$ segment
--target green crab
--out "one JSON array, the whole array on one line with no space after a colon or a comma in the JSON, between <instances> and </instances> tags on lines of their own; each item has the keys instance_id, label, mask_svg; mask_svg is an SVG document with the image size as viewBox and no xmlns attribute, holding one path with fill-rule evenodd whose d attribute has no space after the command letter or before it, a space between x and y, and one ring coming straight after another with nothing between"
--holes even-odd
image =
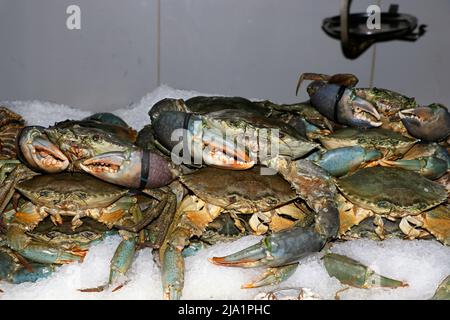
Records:
<instances>
[{"instance_id":1,"label":"green crab","mask_svg":"<svg viewBox=\"0 0 450 320\"><path fill-rule=\"evenodd\" d=\"M394 220L401 219L399 226L407 238L417 238L430 235L431 234L447 246L450 242L450 211L446 203L448 195L447 190L440 184L432 181L414 172L398 168L376 166L358 170L353 174L340 178L335 182L341 194L337 198L340 219L340 228L339 232L342 236L353 227L369 217L374 217L374 222L377 227L375 231L380 238L384 238L384 227L383 218Z\"/></svg>"},{"instance_id":2,"label":"green crab","mask_svg":"<svg viewBox=\"0 0 450 320\"><path fill-rule=\"evenodd\" d=\"M355 156L357 154L347 152L355 161L356 165L343 172L355 171L359 164L362 166L370 166L377 165L397 167L418 172L426 177L434 180L444 175L450 169L450 156L445 148L436 143L424 143L420 142L416 139L409 138L396 132L381 128L366 129L348 128L342 128L331 134L319 137L321 143L327 150L337 152L342 152L342 148L362 148L360 157L364 155L364 160ZM334 165L334 168L347 168L344 163L340 165ZM372 155L372 157L367 157L367 155Z\"/></svg>"},{"instance_id":3,"label":"green crab","mask_svg":"<svg viewBox=\"0 0 450 320\"><path fill-rule=\"evenodd\" d=\"M89 173L95 172L97 178L129 188L157 188L168 184L174 179L173 167L171 163L157 152L145 150L135 145L136 132L128 127L117 125L115 118L107 117L108 121L115 123L101 122L96 120L66 121L58 123L51 127L47 128L32 126L24 128L18 138L18 144L22 161L32 169L39 172L56 173L67 170L74 171L83 171ZM102 156L107 154L107 160ZM95 118L101 118L98 114Z\"/></svg>"},{"instance_id":4,"label":"green crab","mask_svg":"<svg viewBox=\"0 0 450 320\"><path fill-rule=\"evenodd\" d=\"M338 74L331 76L313 73L305 73L300 76L297 86L297 92L303 80L314 80L307 88L312 106L329 119L345 125L366 128L379 127L415 137L428 142L435 141L440 141L450 136L450 114L445 106L435 103L425 106L419 106L414 99L386 89L374 88L355 88L359 78L350 74Z\"/></svg>"},{"instance_id":5,"label":"green crab","mask_svg":"<svg viewBox=\"0 0 450 320\"><path fill-rule=\"evenodd\" d=\"M173 161L184 164L199 161L199 163L226 169L245 170L252 168L256 164L263 164L261 173L272 174L276 171L293 186L298 197L304 200L315 213L315 224L305 227L297 226L270 235L253 249L247 250L247 255L240 255L238 259L213 259L216 264L243 266L288 266L312 252L318 251L330 239L336 236L339 227L338 214L334 199L336 192L333 180L327 172L309 160L299 159L316 148L317 144L307 140L300 135L290 126L280 121L236 110L222 110L201 115L174 111L162 112L153 122L154 132L159 143L172 152ZM179 244L171 244L166 252L168 262L177 260L186 242ZM166 297L179 297L179 289L175 287L166 293ZM279 149L271 154L270 145L263 143L263 139ZM179 280L170 278L173 273L169 273L168 283L179 283ZM173 133L180 134L174 140Z\"/></svg>"},{"instance_id":6,"label":"green crab","mask_svg":"<svg viewBox=\"0 0 450 320\"><path fill-rule=\"evenodd\" d=\"M307 102L285 105L287 104L277 104L267 100L259 101L252 101L239 97L228 97L214 96L210 97L198 96L187 100L167 98L159 101L148 112L152 122L163 112L172 111L177 111L202 115L208 113L225 110L239 110L239 111L280 120L285 123L293 127L300 135L312 138L319 134L325 134L343 126L335 123L324 116L320 113ZM152 127L149 124L148 128Z\"/></svg>"},{"instance_id":7,"label":"green crab","mask_svg":"<svg viewBox=\"0 0 450 320\"><path fill-rule=\"evenodd\" d=\"M72 245L70 241L68 246L63 245L59 240L56 244L41 237L37 237L34 232L42 220L48 216L55 225L63 224L63 215L72 217L71 228L76 231L83 223L82 218L89 217L111 228L118 229L123 238L117 249L111 262L109 285L120 287L125 281L125 274L132 262L138 242L145 240L145 227L158 216L163 216L170 221L176 207L176 199L174 193L157 190L146 190L145 193L159 200L159 204L142 212L138 203L137 197L128 195L128 190L105 182L85 174L75 173L61 173L49 175L38 175L17 184L14 188L29 201L24 203L17 208L4 213L7 221L6 242L8 247L27 259L35 262L47 264L63 264L75 261L82 261L86 252L84 248ZM167 227L160 230L161 234L158 238L164 238Z\"/></svg>"},{"instance_id":8,"label":"green crab","mask_svg":"<svg viewBox=\"0 0 450 320\"><path fill-rule=\"evenodd\" d=\"M223 214L228 213L232 219L228 224L228 229L233 228L236 236L246 235L248 230L255 234L262 234L270 231L277 232L291 228L295 225L307 225L312 220L312 214L296 202L297 196L288 183L278 175L260 175L260 168L256 167L246 171L231 171L209 167L207 167L187 175L181 176L181 182L190 191L180 204L163 245L160 250L160 257L163 276L164 298L169 299L177 299L181 296L184 280L184 271L183 252L190 244L190 240L194 237L205 239L205 231ZM276 278L272 275L246 285L246 287L254 287L276 282ZM276 271L280 276L279 282L291 274L283 274L284 267ZM250 215L251 219L244 219L241 215ZM219 223L220 227L224 228L223 223ZM232 220L235 225L229 225Z\"/></svg>"},{"instance_id":9,"label":"green crab","mask_svg":"<svg viewBox=\"0 0 450 320\"><path fill-rule=\"evenodd\" d=\"M92 243L96 242L113 233L115 230L110 230L104 225L89 218L83 218L83 225L73 231L70 220L64 219L64 223L58 225L54 225L50 218L46 218L28 235L35 240L55 247L59 247L68 250L72 248L78 248L79 252L83 250L87 250ZM4 245L0 247L0 279L16 284L27 282L33 282L50 276L56 269L56 264L47 263L29 262L16 252L8 247L6 237L0 236L1 241Z\"/></svg>"}]
</instances>

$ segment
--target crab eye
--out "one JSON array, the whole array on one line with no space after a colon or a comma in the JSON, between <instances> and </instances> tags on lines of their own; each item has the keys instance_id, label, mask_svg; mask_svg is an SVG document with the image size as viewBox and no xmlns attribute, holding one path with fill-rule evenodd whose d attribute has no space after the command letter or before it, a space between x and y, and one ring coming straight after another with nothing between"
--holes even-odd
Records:
<instances>
[{"instance_id":1,"label":"crab eye","mask_svg":"<svg viewBox=\"0 0 450 320\"><path fill-rule=\"evenodd\" d=\"M87 198L87 195L84 193L80 192L79 194L78 192L78 196L80 199L84 199L83 200Z\"/></svg>"},{"instance_id":2,"label":"crab eye","mask_svg":"<svg viewBox=\"0 0 450 320\"><path fill-rule=\"evenodd\" d=\"M92 136L93 141L97 142L98 141L100 140L100 136L96 134Z\"/></svg>"},{"instance_id":3,"label":"crab eye","mask_svg":"<svg viewBox=\"0 0 450 320\"><path fill-rule=\"evenodd\" d=\"M49 195L49 191L45 190L43 190L39 192L39 195L42 196L48 196Z\"/></svg>"}]
</instances>

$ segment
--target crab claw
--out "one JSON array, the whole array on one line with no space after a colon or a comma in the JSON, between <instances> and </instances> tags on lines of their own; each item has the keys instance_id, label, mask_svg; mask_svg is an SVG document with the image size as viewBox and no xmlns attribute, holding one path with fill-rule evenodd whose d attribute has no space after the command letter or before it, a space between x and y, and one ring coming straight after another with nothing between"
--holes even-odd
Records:
<instances>
[{"instance_id":1,"label":"crab claw","mask_svg":"<svg viewBox=\"0 0 450 320\"><path fill-rule=\"evenodd\" d=\"M446 173L448 169L448 165L446 161L442 159L435 157L431 156L429 157L420 157L415 159L411 159L405 160L403 159L394 161L386 160L382 160L381 163L383 165L393 167L397 167L417 172L427 178L433 180L438 179Z\"/></svg>"},{"instance_id":2,"label":"crab claw","mask_svg":"<svg viewBox=\"0 0 450 320\"><path fill-rule=\"evenodd\" d=\"M209 260L215 264L224 266L249 268L265 266L276 267L293 263L313 252L319 251L325 243L325 239L311 228L296 227L292 229L287 229L267 236L258 243L236 253L223 257L214 257Z\"/></svg>"},{"instance_id":3,"label":"crab claw","mask_svg":"<svg viewBox=\"0 0 450 320\"><path fill-rule=\"evenodd\" d=\"M186 111L186 107L185 103L182 99L166 98L159 101L152 106L148 113L152 121L153 121L159 117L162 112L173 111Z\"/></svg>"},{"instance_id":4,"label":"crab claw","mask_svg":"<svg viewBox=\"0 0 450 320\"><path fill-rule=\"evenodd\" d=\"M85 160L80 164L80 168L84 171L102 180L129 188L141 188L139 187L154 188L164 186L170 183L174 178L170 162L158 154L149 150L144 151L140 149L122 152L120 151L104 153ZM147 174L144 172L146 165L148 169Z\"/></svg>"},{"instance_id":5,"label":"crab claw","mask_svg":"<svg viewBox=\"0 0 450 320\"><path fill-rule=\"evenodd\" d=\"M382 125L380 121L380 116L373 104L359 97L355 97L351 89L339 84L318 82L316 81L311 84L309 88L311 105L319 111L324 116L333 121L346 125L364 128L378 127Z\"/></svg>"},{"instance_id":6,"label":"crab claw","mask_svg":"<svg viewBox=\"0 0 450 320\"><path fill-rule=\"evenodd\" d=\"M446 138L450 135L450 114L446 107L440 104L431 104L428 106L424 106L400 111L399 115L404 125L410 134L415 137L425 141L439 141Z\"/></svg>"},{"instance_id":7,"label":"crab claw","mask_svg":"<svg viewBox=\"0 0 450 320\"><path fill-rule=\"evenodd\" d=\"M343 147L330 150L324 153L316 162L316 163L332 175L336 177L342 176L358 169L365 163L379 159L383 156L381 152L377 150L367 150L359 146L352 146L350 147Z\"/></svg>"},{"instance_id":8,"label":"crab claw","mask_svg":"<svg viewBox=\"0 0 450 320\"><path fill-rule=\"evenodd\" d=\"M178 157L183 150L183 162L188 164L193 158L196 164L199 159L209 165L236 170L243 170L251 168L255 163L251 160L245 149L235 145L233 141L229 141L225 138L221 131L216 129L204 128L202 117L188 113L175 111L173 112L162 112L157 119L155 119L153 127L158 140L166 149L171 150L173 156Z\"/></svg>"},{"instance_id":9,"label":"crab claw","mask_svg":"<svg viewBox=\"0 0 450 320\"><path fill-rule=\"evenodd\" d=\"M51 142L43 132L44 128L36 126L30 126L22 129L19 135L17 150L19 150L19 156L23 162L29 165L32 169L52 173L57 173L66 170L69 165L69 159L60 151L58 147Z\"/></svg>"},{"instance_id":10,"label":"crab claw","mask_svg":"<svg viewBox=\"0 0 450 320\"><path fill-rule=\"evenodd\" d=\"M342 124L362 128L367 128L378 127L382 125L382 122L380 121L381 117L376 108L372 103L366 100L359 97L354 96L351 89L346 89L343 94L337 106L336 117L336 121Z\"/></svg>"}]
</instances>

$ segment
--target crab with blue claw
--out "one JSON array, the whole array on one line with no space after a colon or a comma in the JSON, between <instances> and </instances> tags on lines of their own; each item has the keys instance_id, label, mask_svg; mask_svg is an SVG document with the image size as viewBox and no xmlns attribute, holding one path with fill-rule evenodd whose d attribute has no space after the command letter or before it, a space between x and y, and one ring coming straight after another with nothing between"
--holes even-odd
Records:
<instances>
[{"instance_id":1,"label":"crab with blue claw","mask_svg":"<svg viewBox=\"0 0 450 320\"><path fill-rule=\"evenodd\" d=\"M104 225L89 218L83 218L83 225L73 231L70 220L64 219L64 224L54 225L49 217L41 223L29 234L32 238L56 247L60 247L68 249L76 247L80 250L87 250L92 243L99 241L109 235L115 233L115 230L110 230ZM57 268L58 264L29 262L19 254L7 246L6 237L0 235L0 243L4 243L0 248L0 279L15 284L26 282L33 282L50 276ZM8 213L7 218L13 217ZM5 232L8 226L5 226Z\"/></svg>"},{"instance_id":2,"label":"crab with blue claw","mask_svg":"<svg viewBox=\"0 0 450 320\"><path fill-rule=\"evenodd\" d=\"M441 141L450 135L450 114L445 106L434 103L427 106L419 106L414 98L410 98L403 95L386 89L374 88L355 88L358 81L356 76L349 74L337 74L332 76L313 73L305 73L300 76L297 86L297 93L304 80L314 80L307 88L311 104L315 108L329 119L345 125L363 128L379 127L398 132L404 135L409 135L425 141Z\"/></svg>"},{"instance_id":3,"label":"crab with blue claw","mask_svg":"<svg viewBox=\"0 0 450 320\"><path fill-rule=\"evenodd\" d=\"M321 144L329 151L324 155L336 153L345 153L343 148L359 148L359 157L357 156L357 152L347 152L347 156L353 156L355 161L362 157L368 161L361 163L364 166L371 166L378 165L396 167L414 171L419 173L430 179L436 179L444 175L449 170L450 158L447 150L443 147L436 143L424 143L417 140L402 135L396 132L380 128L365 129L349 128L342 128L331 134L319 137ZM347 161L348 164L353 163Z\"/></svg>"},{"instance_id":4,"label":"crab with blue claw","mask_svg":"<svg viewBox=\"0 0 450 320\"><path fill-rule=\"evenodd\" d=\"M157 217L161 215L171 217L176 210L176 198L170 191L166 193L159 190L145 190L146 194L160 201L158 205L142 212L137 201L137 197L128 195L128 190L105 182L85 174L75 173L62 173L50 175L39 175L16 184L15 189L29 201L24 203L17 208L3 214L7 217L6 243L8 247L30 261L46 264L62 264L83 260L87 250L78 246L65 246L60 243L56 244L33 235L35 229L43 219L49 216L54 224L58 225L63 223L63 216L72 216L71 228L75 230L82 225L82 218L89 217L111 228L118 229L123 238L117 249L111 262L111 267L109 283L94 290L101 290L107 287L120 288L126 281L126 272L131 265L139 241L144 240L146 232L145 227ZM159 238L163 239L168 228L164 228L163 233Z\"/></svg>"},{"instance_id":5,"label":"crab with blue claw","mask_svg":"<svg viewBox=\"0 0 450 320\"><path fill-rule=\"evenodd\" d=\"M339 225L338 214L334 199L336 192L333 179L326 171L308 160L300 159L318 146L299 135L291 126L277 120L234 110L224 110L202 115L197 115L180 112L162 112L155 120L153 124L157 139L166 149L171 150L181 142L170 139L175 129L186 129L184 142L187 146L187 151L182 155L185 162L199 154L203 163L225 169L246 170L258 163L277 172L292 185L298 197L304 200L316 212L315 225L308 227L295 227L269 235L259 244L241 254L224 258L212 258L214 263L225 265L244 266L258 266L281 267L278 274L289 274L288 270L301 258L313 252L319 251L327 241L336 236ZM185 243L169 245L162 257L163 265L180 264L181 253ZM174 287L169 286L164 288L166 298L179 298L181 293L177 285L181 282L169 272L167 276ZM278 145L278 153L270 154L267 146L259 142L268 137L270 143ZM273 277L274 268L266 277ZM279 135L272 135L271 130L278 131Z\"/></svg>"},{"instance_id":6,"label":"crab with blue claw","mask_svg":"<svg viewBox=\"0 0 450 320\"><path fill-rule=\"evenodd\" d=\"M223 110L239 110L239 111L280 120L285 123L293 127L300 135L312 138L319 134L326 134L335 130L342 126L325 117L312 106L309 101L292 104L278 104L268 100L260 101L252 101L239 97L230 97L214 96L210 97L200 96L196 96L185 101L181 99L166 98L154 104L148 113L153 122L162 112L173 111L178 111L200 115ZM152 125L148 125L145 129L150 129Z\"/></svg>"},{"instance_id":7,"label":"crab with blue claw","mask_svg":"<svg viewBox=\"0 0 450 320\"><path fill-rule=\"evenodd\" d=\"M160 250L160 258L162 266L164 293L165 298L175 299L181 296L184 280L184 256L193 250L191 239L197 237L210 243L218 237L221 241L227 239L232 234L237 237L247 234L248 230L254 234L263 234L269 231L277 232L291 228L295 225L305 226L310 224L312 216L298 201L296 194L291 188L289 183L278 175L261 175L259 166L243 171L232 171L207 167L190 174L180 177L181 182L190 192L182 201ZM207 232L226 212L228 219L227 225L219 222L220 229L227 228L226 233L228 237L222 236L216 232L208 236ZM247 287L262 285L275 281L272 277L251 284ZM282 274L287 268L282 268L278 270L280 281L291 274ZM243 217L250 214L250 220ZM230 230L234 229L230 235Z\"/></svg>"},{"instance_id":8,"label":"crab with blue claw","mask_svg":"<svg viewBox=\"0 0 450 320\"><path fill-rule=\"evenodd\" d=\"M336 198L340 217L340 227L339 234L343 235L361 222L370 217L374 217L375 232L381 239L385 239L384 224L383 219L401 222L397 225L403 233L405 238L420 238L432 235L447 246L450 242L450 211L447 202L448 193L445 187L414 172L398 168L377 166L361 169L350 175L340 178L335 182L341 194Z\"/></svg>"}]
</instances>

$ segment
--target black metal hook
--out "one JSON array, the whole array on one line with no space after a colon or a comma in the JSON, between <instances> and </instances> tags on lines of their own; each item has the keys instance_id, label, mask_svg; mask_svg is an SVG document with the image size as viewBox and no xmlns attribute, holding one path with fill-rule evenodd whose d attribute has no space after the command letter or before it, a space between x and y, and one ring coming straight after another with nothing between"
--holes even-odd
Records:
<instances>
[{"instance_id":1,"label":"black metal hook","mask_svg":"<svg viewBox=\"0 0 450 320\"><path fill-rule=\"evenodd\" d=\"M426 25L422 25L418 26L417 18L411 15L398 13L398 5L394 4L391 5L388 12L381 12L380 17L381 25L379 29L370 30L367 26L367 22L370 17L370 13L360 13L350 14L351 0L341 0L340 9L340 15L324 19L322 29L330 36L341 41L341 45L344 56L350 59L355 59L368 49L373 43L394 40L415 41L425 34L426 30ZM414 32L417 27L418 31Z\"/></svg>"}]
</instances>

